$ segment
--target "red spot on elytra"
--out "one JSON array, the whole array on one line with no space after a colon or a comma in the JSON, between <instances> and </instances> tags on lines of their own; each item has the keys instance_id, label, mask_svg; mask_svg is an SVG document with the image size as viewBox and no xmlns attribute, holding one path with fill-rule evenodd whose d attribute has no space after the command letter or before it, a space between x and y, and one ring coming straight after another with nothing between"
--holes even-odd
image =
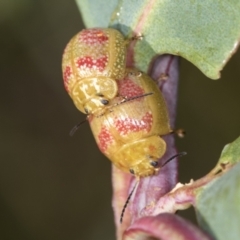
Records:
<instances>
[{"instance_id":1,"label":"red spot on elytra","mask_svg":"<svg viewBox=\"0 0 240 240\"><path fill-rule=\"evenodd\" d=\"M149 145L149 151L152 152L156 150L156 147L152 145Z\"/></svg>"},{"instance_id":2,"label":"red spot on elytra","mask_svg":"<svg viewBox=\"0 0 240 240\"><path fill-rule=\"evenodd\" d=\"M145 130L147 132L149 132L151 129L153 121L153 117L151 113L149 112L147 112L141 119L131 118L120 118L115 119L115 126L118 132L123 135L126 135L133 132L137 132Z\"/></svg>"},{"instance_id":3,"label":"red spot on elytra","mask_svg":"<svg viewBox=\"0 0 240 240\"><path fill-rule=\"evenodd\" d=\"M67 92L69 92L69 87L68 87L70 79L70 77L72 73L70 66L66 66L66 67L63 73L64 86Z\"/></svg>"},{"instance_id":4,"label":"red spot on elytra","mask_svg":"<svg viewBox=\"0 0 240 240\"><path fill-rule=\"evenodd\" d=\"M103 56L99 58L95 59L94 59L90 56L84 56L86 57L82 57L77 60L77 67L82 70L89 69L98 69L99 71L103 71L105 68L107 64L108 60L107 56Z\"/></svg>"},{"instance_id":5,"label":"red spot on elytra","mask_svg":"<svg viewBox=\"0 0 240 240\"><path fill-rule=\"evenodd\" d=\"M101 30L97 29L86 29L81 32L79 36L79 41L80 41L88 45L103 44L109 39L107 35Z\"/></svg>"},{"instance_id":6,"label":"red spot on elytra","mask_svg":"<svg viewBox=\"0 0 240 240\"><path fill-rule=\"evenodd\" d=\"M124 80L117 81L118 85L119 93L121 96L127 97L129 98L142 95L144 94L144 89L140 87L130 79L126 77L126 78L122 79Z\"/></svg>"},{"instance_id":7,"label":"red spot on elytra","mask_svg":"<svg viewBox=\"0 0 240 240\"><path fill-rule=\"evenodd\" d=\"M107 149L110 143L111 144L113 140L113 137L108 129L104 126L101 128L101 130L98 136L99 141L98 146L100 150L104 153Z\"/></svg>"}]
</instances>

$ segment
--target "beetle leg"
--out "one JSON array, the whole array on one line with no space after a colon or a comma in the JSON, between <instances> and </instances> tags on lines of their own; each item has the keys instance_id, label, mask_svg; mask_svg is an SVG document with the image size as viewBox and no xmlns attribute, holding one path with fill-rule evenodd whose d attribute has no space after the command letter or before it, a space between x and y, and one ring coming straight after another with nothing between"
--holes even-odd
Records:
<instances>
[{"instance_id":1,"label":"beetle leg","mask_svg":"<svg viewBox=\"0 0 240 240\"><path fill-rule=\"evenodd\" d=\"M141 40L143 39L143 35L140 33L141 34L136 34L132 37L126 39L125 41L125 45L127 45L131 43L132 41L136 41Z\"/></svg>"}]
</instances>

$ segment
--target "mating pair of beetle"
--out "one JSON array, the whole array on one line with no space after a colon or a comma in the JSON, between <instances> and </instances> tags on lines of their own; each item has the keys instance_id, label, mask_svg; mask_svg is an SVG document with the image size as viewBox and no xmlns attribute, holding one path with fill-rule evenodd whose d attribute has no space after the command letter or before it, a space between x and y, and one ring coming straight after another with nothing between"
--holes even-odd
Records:
<instances>
[{"instance_id":1,"label":"mating pair of beetle","mask_svg":"<svg viewBox=\"0 0 240 240\"><path fill-rule=\"evenodd\" d=\"M144 177L156 174L159 170L158 159L162 157L166 150L166 142L160 137L172 132L169 124L169 120L165 102L162 95L154 81L149 76L134 69L126 68L126 52L128 42L118 30L107 28L109 29L86 29L80 32L70 40L64 52L62 65L64 82L65 87L77 108L82 112L88 115L88 120L94 136L100 149L116 166L124 171L130 172L137 177Z\"/></svg>"}]
</instances>

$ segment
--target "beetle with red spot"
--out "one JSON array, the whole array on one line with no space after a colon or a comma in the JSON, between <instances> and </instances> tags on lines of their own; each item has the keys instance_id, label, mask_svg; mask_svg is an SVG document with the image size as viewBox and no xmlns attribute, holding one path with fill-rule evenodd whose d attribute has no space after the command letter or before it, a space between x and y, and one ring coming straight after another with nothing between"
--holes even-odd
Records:
<instances>
[{"instance_id":1,"label":"beetle with red spot","mask_svg":"<svg viewBox=\"0 0 240 240\"><path fill-rule=\"evenodd\" d=\"M118 81L118 95L110 103L110 107L106 113L100 116L89 116L89 123L99 148L116 166L124 171L130 172L139 177L144 177L158 173L159 168L158 163L158 159L162 157L166 150L166 142L160 137L172 132L169 125L168 115L165 102L162 95L154 81L148 76L134 69L127 69L125 77ZM149 93L153 94L146 96L144 95Z\"/></svg>"},{"instance_id":2,"label":"beetle with red spot","mask_svg":"<svg viewBox=\"0 0 240 240\"><path fill-rule=\"evenodd\" d=\"M126 62L126 42L122 34L118 31L114 29L109 29L94 28L92 29L84 29L73 37L67 45L64 51L62 64L64 83L65 88L73 100L77 108L82 112L88 114L93 114L97 111L104 108L109 102L112 99L117 95L117 80L123 78L125 74Z\"/></svg>"}]
</instances>

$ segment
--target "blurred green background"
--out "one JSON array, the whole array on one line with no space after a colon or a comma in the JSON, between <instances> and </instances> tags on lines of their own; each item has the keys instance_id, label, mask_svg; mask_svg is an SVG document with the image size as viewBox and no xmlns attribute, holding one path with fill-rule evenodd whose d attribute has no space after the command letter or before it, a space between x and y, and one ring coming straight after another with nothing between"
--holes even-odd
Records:
<instances>
[{"instance_id":1,"label":"blurred green background","mask_svg":"<svg viewBox=\"0 0 240 240\"><path fill-rule=\"evenodd\" d=\"M31 240L38 239L42 240L115 239L115 234L111 204L111 165L98 150L87 123L71 138L68 134L71 128L85 117L74 107L63 87L61 72L61 58L63 49L70 38L83 27L79 12L74 1L40 0L23 0L19 1L9 0L0 0L0 60L1 92L0 135L1 139L0 160L0 240ZM215 164L224 145L232 141L238 137L240 132L240 63L240 52L229 61L222 74L222 79L215 81L208 79L195 67L185 60L181 60L179 97L177 126L185 128L187 132L186 139L176 141L179 151L187 151L188 155L180 160L180 181L187 182L192 178L196 179L207 173ZM192 210L179 213L185 217L194 220L194 214Z\"/></svg>"}]
</instances>

